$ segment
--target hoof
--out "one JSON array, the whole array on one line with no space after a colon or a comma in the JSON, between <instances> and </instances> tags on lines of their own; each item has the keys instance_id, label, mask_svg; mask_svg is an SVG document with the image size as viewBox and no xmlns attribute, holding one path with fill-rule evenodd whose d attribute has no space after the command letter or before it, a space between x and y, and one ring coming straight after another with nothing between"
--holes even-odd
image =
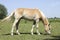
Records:
<instances>
[{"instance_id":1,"label":"hoof","mask_svg":"<svg viewBox=\"0 0 60 40\"><path fill-rule=\"evenodd\" d=\"M20 33L16 33L19 35L20 35Z\"/></svg>"},{"instance_id":2,"label":"hoof","mask_svg":"<svg viewBox=\"0 0 60 40\"><path fill-rule=\"evenodd\" d=\"M40 35L40 33L37 34Z\"/></svg>"},{"instance_id":3,"label":"hoof","mask_svg":"<svg viewBox=\"0 0 60 40\"><path fill-rule=\"evenodd\" d=\"M33 33L30 34L33 35Z\"/></svg>"},{"instance_id":4,"label":"hoof","mask_svg":"<svg viewBox=\"0 0 60 40\"><path fill-rule=\"evenodd\" d=\"M13 36L13 33L11 33L11 36Z\"/></svg>"}]
</instances>

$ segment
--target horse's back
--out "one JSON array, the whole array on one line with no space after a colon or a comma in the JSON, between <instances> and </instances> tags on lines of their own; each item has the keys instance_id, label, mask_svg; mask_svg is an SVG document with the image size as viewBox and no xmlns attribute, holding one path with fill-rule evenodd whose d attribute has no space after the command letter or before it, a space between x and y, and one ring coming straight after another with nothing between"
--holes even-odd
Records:
<instances>
[{"instance_id":1,"label":"horse's back","mask_svg":"<svg viewBox=\"0 0 60 40\"><path fill-rule=\"evenodd\" d=\"M32 19L37 19L42 17L42 15L40 11L39 10L39 9L34 8L36 9L26 8L19 8L15 10L16 15L19 17L22 16L20 17L24 16L25 18Z\"/></svg>"}]
</instances>

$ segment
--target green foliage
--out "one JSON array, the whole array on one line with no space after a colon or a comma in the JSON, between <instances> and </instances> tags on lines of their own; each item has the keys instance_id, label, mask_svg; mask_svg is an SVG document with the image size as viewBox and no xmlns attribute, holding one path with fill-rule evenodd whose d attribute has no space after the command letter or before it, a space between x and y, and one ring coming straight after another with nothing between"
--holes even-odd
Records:
<instances>
[{"instance_id":1,"label":"green foliage","mask_svg":"<svg viewBox=\"0 0 60 40\"><path fill-rule=\"evenodd\" d=\"M0 19L2 19L7 16L7 10L5 6L1 4L0 5Z\"/></svg>"},{"instance_id":2,"label":"green foliage","mask_svg":"<svg viewBox=\"0 0 60 40\"><path fill-rule=\"evenodd\" d=\"M49 18L49 22L60 22L60 18Z\"/></svg>"}]
</instances>

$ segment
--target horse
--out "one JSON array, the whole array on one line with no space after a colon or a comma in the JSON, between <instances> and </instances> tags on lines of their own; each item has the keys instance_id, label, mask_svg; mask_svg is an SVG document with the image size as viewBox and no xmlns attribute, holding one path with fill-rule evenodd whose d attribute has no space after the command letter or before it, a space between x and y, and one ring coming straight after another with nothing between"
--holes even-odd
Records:
<instances>
[{"instance_id":1,"label":"horse","mask_svg":"<svg viewBox=\"0 0 60 40\"><path fill-rule=\"evenodd\" d=\"M50 30L50 26L49 22L47 18L40 9L34 8L35 9L31 8L18 8L14 10L14 12L13 10L11 14L2 20L3 21L10 19L13 15L15 19L13 25L12 26L11 35L13 35L14 27L16 27L16 31L19 36L20 34L18 30L18 26L21 19L23 19L32 20L33 22L32 28L31 31L32 36L33 34L33 28L36 27L37 33L39 36L40 34L40 33L38 29L39 25L39 21L41 20L45 28L45 32L49 34L51 34Z\"/></svg>"}]
</instances>

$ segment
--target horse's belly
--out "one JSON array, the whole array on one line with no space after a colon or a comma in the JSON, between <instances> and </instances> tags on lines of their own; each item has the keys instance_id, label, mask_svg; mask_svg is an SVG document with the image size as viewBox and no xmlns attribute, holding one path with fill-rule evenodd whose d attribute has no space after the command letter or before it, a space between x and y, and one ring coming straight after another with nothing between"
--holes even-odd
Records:
<instances>
[{"instance_id":1,"label":"horse's belly","mask_svg":"<svg viewBox=\"0 0 60 40\"><path fill-rule=\"evenodd\" d=\"M25 17L23 18L30 19L34 19L34 17L32 16L26 15L22 17Z\"/></svg>"},{"instance_id":2,"label":"horse's belly","mask_svg":"<svg viewBox=\"0 0 60 40\"><path fill-rule=\"evenodd\" d=\"M35 20L36 18L36 14L29 13L31 14L27 13L23 13L23 17L27 19L31 19Z\"/></svg>"}]
</instances>

